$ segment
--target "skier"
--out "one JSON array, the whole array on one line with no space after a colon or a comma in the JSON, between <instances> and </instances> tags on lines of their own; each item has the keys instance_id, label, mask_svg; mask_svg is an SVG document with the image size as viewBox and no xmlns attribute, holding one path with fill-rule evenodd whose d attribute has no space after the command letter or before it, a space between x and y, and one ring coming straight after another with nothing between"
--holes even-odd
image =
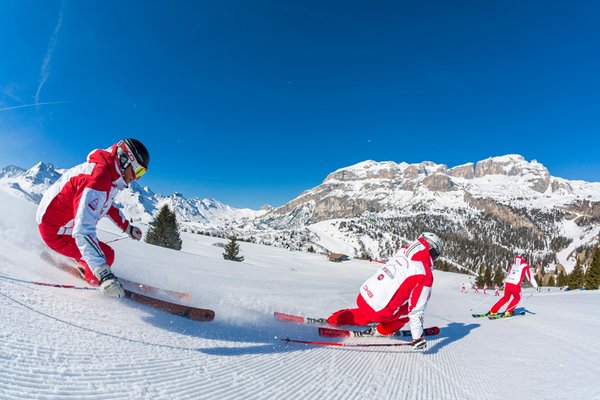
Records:
<instances>
[{"instance_id":1,"label":"skier","mask_svg":"<svg viewBox=\"0 0 600 400\"><path fill-rule=\"evenodd\" d=\"M513 297L505 312L505 316L511 316L521 297L521 282L525 276L538 291L540 290L535 279L532 275L525 255L518 255L509 269L506 280L504 291L504 296L495 304L492 307L488 313L488 315L496 315L501 307Z\"/></svg>"},{"instance_id":2,"label":"skier","mask_svg":"<svg viewBox=\"0 0 600 400\"><path fill-rule=\"evenodd\" d=\"M487 284L484 284L483 289L483 294L486 295L487 295Z\"/></svg>"},{"instance_id":3,"label":"skier","mask_svg":"<svg viewBox=\"0 0 600 400\"><path fill-rule=\"evenodd\" d=\"M461 285L461 293L466 293L466 283L463 282Z\"/></svg>"},{"instance_id":4,"label":"skier","mask_svg":"<svg viewBox=\"0 0 600 400\"><path fill-rule=\"evenodd\" d=\"M358 308L340 310L332 314L326 321L331 325L358 325L363 326L373 322L380 323L375 327L371 329L371 334L378 336L392 335L410 321L410 327L413 340L412 345L414 349L425 350L427 345L423 335L423 314L430 296L433 279L431 269L435 260L439 257L442 247L442 241L435 233L424 232L420 235L418 239L408 246L397 251L390 260L361 286L356 301Z\"/></svg>"},{"instance_id":5,"label":"skier","mask_svg":"<svg viewBox=\"0 0 600 400\"><path fill-rule=\"evenodd\" d=\"M475 294L479 294L479 289L477 284L475 284L474 283L473 288Z\"/></svg>"},{"instance_id":6,"label":"skier","mask_svg":"<svg viewBox=\"0 0 600 400\"><path fill-rule=\"evenodd\" d=\"M147 172L149 161L149 154L145 146L138 140L130 138L122 140L105 150L97 149L88 154L87 161L70 169L46 191L38 207L36 217L41 237L50 248L65 256L73 258L78 261L78 267L88 283L95 286L99 285L102 293L111 297L120 297L124 295L124 290L110 269L115 257L113 248L97 239L96 230L97 222L106 215L118 226L133 239L140 240L143 232L127 220L119 209L114 206L113 202L118 192Z\"/></svg>"},{"instance_id":7,"label":"skier","mask_svg":"<svg viewBox=\"0 0 600 400\"><path fill-rule=\"evenodd\" d=\"M499 293L500 289L499 285L496 284L494 288L494 296L498 296L500 295Z\"/></svg>"}]
</instances>

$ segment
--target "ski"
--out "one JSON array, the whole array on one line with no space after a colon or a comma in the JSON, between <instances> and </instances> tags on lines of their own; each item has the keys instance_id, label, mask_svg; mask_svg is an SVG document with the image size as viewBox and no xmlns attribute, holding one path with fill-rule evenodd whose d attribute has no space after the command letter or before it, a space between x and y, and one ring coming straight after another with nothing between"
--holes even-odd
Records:
<instances>
[{"instance_id":1,"label":"ski","mask_svg":"<svg viewBox=\"0 0 600 400\"><path fill-rule=\"evenodd\" d=\"M182 301L190 304L192 300L192 296L188 293L162 289L152 286L132 281L122 278L118 278L119 281L125 289L136 292L141 292L155 297L158 296L166 297L178 301ZM77 278L85 280L84 273L75 263L71 263L67 261L60 260L56 258L49 253L44 251L41 256L43 260Z\"/></svg>"},{"instance_id":2,"label":"ski","mask_svg":"<svg viewBox=\"0 0 600 400\"><path fill-rule=\"evenodd\" d=\"M392 347L407 346L411 346L411 342L380 343L355 343L333 342L310 341L287 338L285 338L280 340L287 343L296 343L303 344L320 346L337 347Z\"/></svg>"},{"instance_id":3,"label":"ski","mask_svg":"<svg viewBox=\"0 0 600 400\"><path fill-rule=\"evenodd\" d=\"M516 312L508 316L504 314L499 314L492 316L488 316L488 319L493 320L499 319L512 318L512 317L525 315L525 311L521 311L523 312Z\"/></svg>"},{"instance_id":4,"label":"ski","mask_svg":"<svg viewBox=\"0 0 600 400\"><path fill-rule=\"evenodd\" d=\"M379 336L373 333L375 329L374 327L364 330L350 330L334 329L330 328L320 327L319 330L319 335L323 337L411 337L411 330L400 330L389 336ZM423 330L425 336L437 336L440 332L440 327L430 327Z\"/></svg>"},{"instance_id":5,"label":"ski","mask_svg":"<svg viewBox=\"0 0 600 400\"><path fill-rule=\"evenodd\" d=\"M125 288L125 297L141 304L148 306L191 320L204 322L208 322L213 320L215 316L214 310L200 308L173 303L130 291Z\"/></svg>"},{"instance_id":6,"label":"ski","mask_svg":"<svg viewBox=\"0 0 600 400\"><path fill-rule=\"evenodd\" d=\"M476 318L480 318L487 317L490 319L494 319L509 318L504 316L504 313L499 313L495 315L491 315L488 313L482 313L478 314L472 314L472 317ZM525 311L516 311L510 316L525 315Z\"/></svg>"},{"instance_id":7,"label":"ski","mask_svg":"<svg viewBox=\"0 0 600 400\"><path fill-rule=\"evenodd\" d=\"M306 317L278 312L274 312L274 317L280 321L289 322L300 324L307 324L324 325L328 325L326 318L316 318Z\"/></svg>"},{"instance_id":8,"label":"ski","mask_svg":"<svg viewBox=\"0 0 600 400\"><path fill-rule=\"evenodd\" d=\"M319 325L329 325L326 318L316 318L299 316L299 315L288 314L280 312L274 312L274 317L281 321L294 323L298 324ZM369 324L366 326L375 326L378 324Z\"/></svg>"},{"instance_id":9,"label":"ski","mask_svg":"<svg viewBox=\"0 0 600 400\"><path fill-rule=\"evenodd\" d=\"M130 288L136 288L146 293L155 294L160 293L174 295L181 299L187 298L191 299L191 295L184 293L164 290L118 278L116 279L126 284L122 286L125 292L125 297L140 304L164 311L190 320L206 322L214 320L215 314L213 310L178 304L170 301L164 300L145 294L138 293ZM45 252L41 257L50 264L71 275L80 279L85 280L82 272L77 267L66 262L59 261Z\"/></svg>"}]
</instances>

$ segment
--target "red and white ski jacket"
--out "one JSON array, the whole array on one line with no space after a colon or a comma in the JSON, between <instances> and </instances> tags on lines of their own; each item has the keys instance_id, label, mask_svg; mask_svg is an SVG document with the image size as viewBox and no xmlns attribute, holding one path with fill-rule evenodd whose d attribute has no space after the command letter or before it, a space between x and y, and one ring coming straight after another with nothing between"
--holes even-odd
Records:
<instances>
[{"instance_id":1,"label":"red and white ski jacket","mask_svg":"<svg viewBox=\"0 0 600 400\"><path fill-rule=\"evenodd\" d=\"M525 260L521 256L517 256L514 261L507 274L506 283L510 283L520 287L521 283L525 277L530 281L534 288L539 287L534 277L532 276L530 267Z\"/></svg>"},{"instance_id":2,"label":"red and white ski jacket","mask_svg":"<svg viewBox=\"0 0 600 400\"><path fill-rule=\"evenodd\" d=\"M390 320L401 317L400 309L408 300L408 316L410 320L410 327L413 338L420 338L423 333L422 317L429 299L433 282L433 276L431 269L433 262L429 252L429 246L424 238L420 238L409 246L396 252L390 260L361 286L360 294L368 305L381 317L386 317Z\"/></svg>"},{"instance_id":3,"label":"red and white ski jacket","mask_svg":"<svg viewBox=\"0 0 600 400\"><path fill-rule=\"evenodd\" d=\"M43 225L45 231L56 232L57 235L70 235L74 238L82 256L82 260L86 262L92 271L97 267L107 262L99 244L96 233L96 227L99 220L107 215L118 226L125 232L129 223L120 210L114 206L113 201L119 190L125 188L126 184L119 169L116 156L116 144L110 148L105 150L98 149L91 152L88 156L87 161L70 169L46 191L38 207L36 217L38 225Z\"/></svg>"}]
</instances>

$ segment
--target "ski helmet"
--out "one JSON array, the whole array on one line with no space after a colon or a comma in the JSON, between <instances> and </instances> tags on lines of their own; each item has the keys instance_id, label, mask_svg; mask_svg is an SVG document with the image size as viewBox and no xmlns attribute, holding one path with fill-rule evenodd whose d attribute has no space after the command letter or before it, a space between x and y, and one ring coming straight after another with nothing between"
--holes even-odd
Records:
<instances>
[{"instance_id":1,"label":"ski helmet","mask_svg":"<svg viewBox=\"0 0 600 400\"><path fill-rule=\"evenodd\" d=\"M427 242L429 244L430 252L431 257L435 260L440 256L442 249L442 241L436 234L429 232L423 232L418 238L424 238Z\"/></svg>"},{"instance_id":2,"label":"ski helmet","mask_svg":"<svg viewBox=\"0 0 600 400\"><path fill-rule=\"evenodd\" d=\"M136 179L138 179L147 172L150 159L149 153L146 147L139 141L133 138L127 138L117 143L117 155L122 174L130 164L134 170Z\"/></svg>"}]
</instances>

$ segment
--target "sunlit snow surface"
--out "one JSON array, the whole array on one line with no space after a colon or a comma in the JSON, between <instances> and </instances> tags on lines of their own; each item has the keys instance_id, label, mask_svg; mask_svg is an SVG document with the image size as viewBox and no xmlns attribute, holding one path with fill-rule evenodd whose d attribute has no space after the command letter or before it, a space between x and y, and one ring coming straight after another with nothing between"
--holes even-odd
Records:
<instances>
[{"instance_id":1,"label":"sunlit snow surface","mask_svg":"<svg viewBox=\"0 0 600 400\"><path fill-rule=\"evenodd\" d=\"M459 293L466 276L436 271L433 295L426 314L426 324L442 327L441 336L429 339L429 351L414 354L407 348L328 348L282 343L280 337L320 340L314 327L285 324L272 319L273 310L323 317L340 308L353 305L359 286L378 266L358 259L341 263L329 263L324 256L241 243L242 263L223 261L221 248L213 245L218 239L183 233L184 248L179 253L126 239L112 243L118 255L114 270L118 276L170 289L192 293L194 305L213 308L218 316L210 324L189 321L127 301L104 298L99 292L45 287L16 282L7 278L83 285L78 281L39 258L45 248L36 231L34 205L0 188L0 332L0 399L438 399L600 399L598 380L600 373L600 292L563 292L556 290L533 295L526 290L521 304L529 313L523 317L494 321L470 318L470 309L487 298L483 294ZM104 241L121 237L109 223L102 223L99 235ZM472 311L486 311L495 299L492 295ZM346 342L388 342L392 339L360 338Z\"/></svg>"}]
</instances>

